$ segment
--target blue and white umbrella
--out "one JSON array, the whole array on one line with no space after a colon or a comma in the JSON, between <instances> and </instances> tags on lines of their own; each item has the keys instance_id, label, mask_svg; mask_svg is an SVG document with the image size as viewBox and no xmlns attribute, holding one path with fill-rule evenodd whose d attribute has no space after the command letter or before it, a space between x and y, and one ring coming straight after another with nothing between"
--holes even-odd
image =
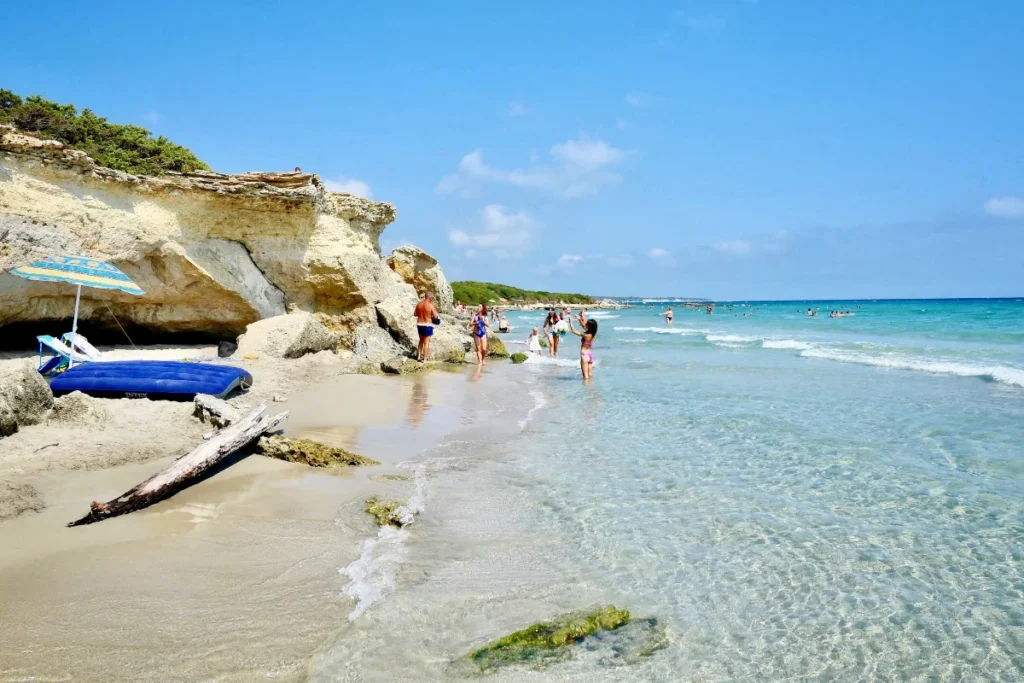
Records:
<instances>
[{"instance_id":1,"label":"blue and white umbrella","mask_svg":"<svg viewBox=\"0 0 1024 683\"><path fill-rule=\"evenodd\" d=\"M134 295L141 295L146 293L126 275L113 265L86 256L52 256L12 270L12 274L32 281L63 282L77 286L72 333L77 333L77 323L82 286L121 291Z\"/></svg>"}]
</instances>

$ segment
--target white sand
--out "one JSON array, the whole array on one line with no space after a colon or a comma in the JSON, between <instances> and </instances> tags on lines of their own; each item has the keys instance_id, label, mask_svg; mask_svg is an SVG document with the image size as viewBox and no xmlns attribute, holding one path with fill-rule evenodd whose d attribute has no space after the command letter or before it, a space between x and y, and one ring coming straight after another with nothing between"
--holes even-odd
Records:
<instances>
[{"instance_id":1,"label":"white sand","mask_svg":"<svg viewBox=\"0 0 1024 683\"><path fill-rule=\"evenodd\" d=\"M107 500L130 488L196 445L208 427L191 416L191 404L138 400L97 401L101 415L51 420L0 440L0 502L4 496L3 484L29 490L39 509L0 523L0 629L0 680L194 680L249 681L259 678L302 680L307 660L346 619L353 602L341 594L345 580L337 571L359 557L360 541L377 533L361 504L370 495L407 498L413 483L384 477L397 464L456 428L469 385L462 374L435 373L409 378L330 376L348 369L344 361L320 354L295 361L247 361L257 383L250 395L234 399L235 404L251 404L277 393L289 396L288 403L270 403L270 410L292 410L288 434L320 435L382 461L383 466L328 472L252 456L151 508L89 526L70 529L64 525L83 514L92 500ZM323 384L311 387L310 380L325 377Z\"/></svg>"}]
</instances>

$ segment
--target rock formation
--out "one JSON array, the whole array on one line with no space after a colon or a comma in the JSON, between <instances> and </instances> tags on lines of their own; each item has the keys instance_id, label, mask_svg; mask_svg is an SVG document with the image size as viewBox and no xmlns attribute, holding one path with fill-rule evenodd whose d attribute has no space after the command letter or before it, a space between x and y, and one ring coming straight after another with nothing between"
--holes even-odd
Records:
<instances>
[{"instance_id":1,"label":"rock formation","mask_svg":"<svg viewBox=\"0 0 1024 683\"><path fill-rule=\"evenodd\" d=\"M83 254L114 263L147 292L141 298L105 290L82 289L81 318L92 329L117 330L117 325L159 333L191 333L231 341L255 321L295 311L311 313L347 346L360 325L383 323L407 351L415 346L407 330L416 296L415 285L436 288L440 306L451 306L451 291L436 261L419 249L402 249L389 263L380 256L379 235L395 218L394 206L326 190L318 176L304 173L250 173L229 175L207 171L145 178L98 166L92 159L53 140L42 140L0 127L0 271L5 271L51 254ZM0 329L10 324L65 320L71 317L75 290L69 285L28 281L0 272ZM460 338L441 348L442 354L463 342Z\"/></svg>"},{"instance_id":2,"label":"rock formation","mask_svg":"<svg viewBox=\"0 0 1024 683\"><path fill-rule=\"evenodd\" d=\"M19 427L40 423L53 406L54 398L48 384L36 370L32 361L23 361L0 372L0 437L9 435L17 431Z\"/></svg>"},{"instance_id":3,"label":"rock formation","mask_svg":"<svg viewBox=\"0 0 1024 683\"><path fill-rule=\"evenodd\" d=\"M440 313L453 313L453 294L452 289L437 260L415 245L404 245L393 250L386 260L389 266L407 283L413 286L420 297L431 291L435 294L435 305Z\"/></svg>"}]
</instances>

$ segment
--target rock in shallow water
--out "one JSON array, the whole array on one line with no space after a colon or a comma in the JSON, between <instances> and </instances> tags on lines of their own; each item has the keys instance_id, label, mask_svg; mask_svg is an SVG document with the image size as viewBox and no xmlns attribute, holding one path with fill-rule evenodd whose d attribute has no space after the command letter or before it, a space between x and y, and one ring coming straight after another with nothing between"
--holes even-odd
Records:
<instances>
[{"instance_id":1,"label":"rock in shallow water","mask_svg":"<svg viewBox=\"0 0 1024 683\"><path fill-rule=\"evenodd\" d=\"M517 353L513 353L510 357L511 361L515 364L519 364L525 362L528 358L527 354L519 352Z\"/></svg>"},{"instance_id":2,"label":"rock in shallow water","mask_svg":"<svg viewBox=\"0 0 1024 683\"><path fill-rule=\"evenodd\" d=\"M380 465L378 461L351 453L341 448L328 446L306 439L292 439L274 435L260 438L257 445L257 452L263 455L295 463L305 464L314 467L333 467L375 465Z\"/></svg>"},{"instance_id":3,"label":"rock in shallow water","mask_svg":"<svg viewBox=\"0 0 1024 683\"><path fill-rule=\"evenodd\" d=\"M388 500L379 500L375 498L370 498L365 501L365 511L369 514L374 517L379 526L385 526L389 525L401 528L404 524L399 510L404 504L398 501Z\"/></svg>"}]
</instances>

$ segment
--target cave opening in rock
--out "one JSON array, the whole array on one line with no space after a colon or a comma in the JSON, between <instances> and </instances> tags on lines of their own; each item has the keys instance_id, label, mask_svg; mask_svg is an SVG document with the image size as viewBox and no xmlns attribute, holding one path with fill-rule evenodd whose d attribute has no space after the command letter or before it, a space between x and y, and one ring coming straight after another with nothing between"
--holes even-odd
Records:
<instances>
[{"instance_id":1,"label":"cave opening in rock","mask_svg":"<svg viewBox=\"0 0 1024 683\"><path fill-rule=\"evenodd\" d=\"M235 341L240 332L229 328L221 330L200 332L192 331L170 332L163 330L154 330L123 321L124 331L116 326L100 321L79 320L78 331L89 339L91 343L98 346L102 345L131 346L132 342L137 346L152 345L181 346L199 344L216 344L221 341ZM0 350L35 350L39 347L36 338L39 334L57 337L71 330L72 320L70 316L65 319L11 323L0 327Z\"/></svg>"}]
</instances>

